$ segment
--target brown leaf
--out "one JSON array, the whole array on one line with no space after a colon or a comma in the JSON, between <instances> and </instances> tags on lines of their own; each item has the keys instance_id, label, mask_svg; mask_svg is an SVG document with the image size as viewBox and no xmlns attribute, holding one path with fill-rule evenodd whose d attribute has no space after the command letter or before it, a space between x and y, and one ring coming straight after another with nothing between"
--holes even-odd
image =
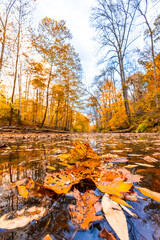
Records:
<instances>
[{"instance_id":1,"label":"brown leaf","mask_svg":"<svg viewBox=\"0 0 160 240\"><path fill-rule=\"evenodd\" d=\"M28 189L32 189L34 186L34 182L31 177L27 177L29 178L29 180L26 185L27 190Z\"/></svg>"},{"instance_id":2,"label":"brown leaf","mask_svg":"<svg viewBox=\"0 0 160 240\"><path fill-rule=\"evenodd\" d=\"M150 162L158 162L158 160L153 157L147 156L143 158L145 161Z\"/></svg>"},{"instance_id":3,"label":"brown leaf","mask_svg":"<svg viewBox=\"0 0 160 240\"><path fill-rule=\"evenodd\" d=\"M69 210L72 222L75 227L83 230L87 230L92 222L97 220L97 221L102 219L104 217L100 216L96 216L96 211L94 205L97 201L98 201L99 197L96 197L92 191L86 193L82 195L80 193L77 189L74 189L73 194L76 199L76 205L69 205Z\"/></svg>"},{"instance_id":4,"label":"brown leaf","mask_svg":"<svg viewBox=\"0 0 160 240\"><path fill-rule=\"evenodd\" d=\"M135 175L131 174L129 170L128 172L128 170L124 168L120 168L119 170L118 168L118 172L122 173L125 179L125 181L129 182L133 182L131 183L135 182L139 182L143 177L143 176L137 174Z\"/></svg>"},{"instance_id":5,"label":"brown leaf","mask_svg":"<svg viewBox=\"0 0 160 240\"><path fill-rule=\"evenodd\" d=\"M111 233L109 232L104 228L100 233L99 236L100 237L104 238L108 240L116 240L115 236Z\"/></svg>"}]
</instances>

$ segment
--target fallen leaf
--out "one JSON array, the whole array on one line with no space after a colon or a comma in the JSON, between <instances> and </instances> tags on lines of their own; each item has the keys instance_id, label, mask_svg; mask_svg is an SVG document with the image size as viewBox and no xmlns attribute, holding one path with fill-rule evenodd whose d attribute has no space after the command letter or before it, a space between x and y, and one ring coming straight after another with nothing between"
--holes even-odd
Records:
<instances>
[{"instance_id":1,"label":"fallen leaf","mask_svg":"<svg viewBox=\"0 0 160 240\"><path fill-rule=\"evenodd\" d=\"M17 186L17 189L20 195L25 198L27 199L28 197L28 189L27 191L26 186Z\"/></svg>"},{"instance_id":2,"label":"fallen leaf","mask_svg":"<svg viewBox=\"0 0 160 240\"><path fill-rule=\"evenodd\" d=\"M124 168L120 168L119 170L118 168L118 173L119 171L122 175L123 174L125 181L128 182L133 183L134 182L138 182L144 177L142 176L137 174L135 175L131 173L131 172Z\"/></svg>"},{"instance_id":3,"label":"fallen leaf","mask_svg":"<svg viewBox=\"0 0 160 240\"><path fill-rule=\"evenodd\" d=\"M128 192L130 190L133 184L131 183L123 182L123 180L118 180L120 181L115 181L114 183L114 181L109 183L101 182L99 183L95 182L96 186L98 187L100 191L105 192L103 193L113 194L117 196L123 197L123 194L121 193Z\"/></svg>"},{"instance_id":4,"label":"fallen leaf","mask_svg":"<svg viewBox=\"0 0 160 240\"><path fill-rule=\"evenodd\" d=\"M55 170L55 167L49 166L45 167L52 170Z\"/></svg>"},{"instance_id":5,"label":"fallen leaf","mask_svg":"<svg viewBox=\"0 0 160 240\"><path fill-rule=\"evenodd\" d=\"M160 152L156 152L151 155L159 158L160 158Z\"/></svg>"},{"instance_id":6,"label":"fallen leaf","mask_svg":"<svg viewBox=\"0 0 160 240\"><path fill-rule=\"evenodd\" d=\"M121 240L129 240L128 230L126 218L124 214L124 213L119 205L115 202L110 199L107 194L105 194L102 199L102 203L103 211L108 222L117 235L120 239Z\"/></svg>"},{"instance_id":7,"label":"fallen leaf","mask_svg":"<svg viewBox=\"0 0 160 240\"><path fill-rule=\"evenodd\" d=\"M43 239L44 240L52 240L52 239L48 233Z\"/></svg>"},{"instance_id":8,"label":"fallen leaf","mask_svg":"<svg viewBox=\"0 0 160 240\"><path fill-rule=\"evenodd\" d=\"M74 189L73 194L76 199L76 205L69 205L69 211L73 225L76 227L74 228L79 228L83 230L85 230L89 229L90 225L93 221L98 221L102 219L104 217L102 216L96 216L96 211L94 205L97 201L98 201L99 197L96 197L92 191L88 192L87 192L82 195L80 193L77 189Z\"/></svg>"},{"instance_id":9,"label":"fallen leaf","mask_svg":"<svg viewBox=\"0 0 160 240\"><path fill-rule=\"evenodd\" d=\"M31 177L29 177L29 181L27 182L26 187L28 189L32 189L34 186L34 182Z\"/></svg>"},{"instance_id":10,"label":"fallen leaf","mask_svg":"<svg viewBox=\"0 0 160 240\"><path fill-rule=\"evenodd\" d=\"M122 208L129 214L134 217L138 217L136 214L131 211L130 212L130 208L129 210L126 206L120 204L121 208Z\"/></svg>"},{"instance_id":11,"label":"fallen leaf","mask_svg":"<svg viewBox=\"0 0 160 240\"><path fill-rule=\"evenodd\" d=\"M137 167L137 165L126 165L125 168L132 168Z\"/></svg>"},{"instance_id":12,"label":"fallen leaf","mask_svg":"<svg viewBox=\"0 0 160 240\"><path fill-rule=\"evenodd\" d=\"M99 237L104 238L108 240L116 240L115 236L113 234L109 232L104 228L101 232L100 231Z\"/></svg>"},{"instance_id":13,"label":"fallen leaf","mask_svg":"<svg viewBox=\"0 0 160 240\"><path fill-rule=\"evenodd\" d=\"M158 160L153 157L147 156L143 158L145 161L150 162L158 162Z\"/></svg>"},{"instance_id":14,"label":"fallen leaf","mask_svg":"<svg viewBox=\"0 0 160 240\"><path fill-rule=\"evenodd\" d=\"M159 202L160 202L160 193L155 192L150 190L146 188L136 187L142 194L155 200Z\"/></svg>"},{"instance_id":15,"label":"fallen leaf","mask_svg":"<svg viewBox=\"0 0 160 240\"><path fill-rule=\"evenodd\" d=\"M136 162L137 165L141 166L150 167L155 167L153 165L145 164Z\"/></svg>"},{"instance_id":16,"label":"fallen leaf","mask_svg":"<svg viewBox=\"0 0 160 240\"><path fill-rule=\"evenodd\" d=\"M27 180L27 178L20 180L15 182L10 185L9 189L12 189L18 186L25 184Z\"/></svg>"},{"instance_id":17,"label":"fallen leaf","mask_svg":"<svg viewBox=\"0 0 160 240\"><path fill-rule=\"evenodd\" d=\"M47 211L45 208L41 207L32 207L28 209L23 209L14 213L14 216L13 216L12 215L12 211L11 213L8 213L0 217L0 228L5 229L13 229L20 228L25 226L34 220L38 220L44 216L46 215ZM13 219L9 219L11 216L12 216L12 218Z\"/></svg>"},{"instance_id":18,"label":"fallen leaf","mask_svg":"<svg viewBox=\"0 0 160 240\"><path fill-rule=\"evenodd\" d=\"M119 196L112 195L111 194L110 199L120 204L128 207L133 209L133 207L131 206L121 198L117 197Z\"/></svg>"}]
</instances>

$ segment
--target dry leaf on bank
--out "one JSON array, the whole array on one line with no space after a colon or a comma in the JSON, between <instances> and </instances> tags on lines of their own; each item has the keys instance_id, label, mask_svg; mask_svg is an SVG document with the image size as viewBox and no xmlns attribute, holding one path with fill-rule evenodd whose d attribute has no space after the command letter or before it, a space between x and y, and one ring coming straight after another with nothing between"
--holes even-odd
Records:
<instances>
[{"instance_id":1,"label":"dry leaf on bank","mask_svg":"<svg viewBox=\"0 0 160 240\"><path fill-rule=\"evenodd\" d=\"M103 211L108 222L115 232L120 239L121 240L129 240L128 230L126 218L123 211L119 205L115 202L110 199L107 194L105 194L102 199L102 203Z\"/></svg>"}]
</instances>

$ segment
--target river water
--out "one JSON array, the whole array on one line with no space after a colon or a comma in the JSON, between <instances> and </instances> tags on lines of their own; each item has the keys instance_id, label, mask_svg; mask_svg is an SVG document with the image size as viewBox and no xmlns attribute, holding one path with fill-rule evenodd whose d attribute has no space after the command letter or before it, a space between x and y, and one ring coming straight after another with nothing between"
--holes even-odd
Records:
<instances>
[{"instance_id":1,"label":"river water","mask_svg":"<svg viewBox=\"0 0 160 240\"><path fill-rule=\"evenodd\" d=\"M138 174L144 177L138 182L133 185L143 187L160 193L160 134L118 133L104 134L99 133L91 134L16 134L0 135L0 216L12 211L12 212L33 206L37 206L43 199L32 198L28 200L17 194L16 189L9 189L10 184L25 178L30 177L42 185L46 174L46 166L53 166L57 171L66 167L58 161L58 156L73 148L73 144L75 140L89 143L96 153L101 156L109 153L118 155L120 157L125 157L129 162L120 162L110 163L112 169L124 168L127 165L137 165L128 169L132 174ZM9 230L0 227L0 239L5 240L13 239L20 240L30 240L34 239L37 240L42 239L46 234L50 234L51 238L59 240L66 239L95 239L93 240L104 239L98 236L100 232L104 227L109 231L114 233L105 219L93 223L88 231L77 231L75 235L75 229L69 215L68 205L73 201L73 197L63 195L57 199L50 197L44 198L48 203L48 208L53 210L39 220L34 220L22 228L18 228ZM150 198L140 199L131 203L134 211L139 217L135 218L126 214L130 240L139 240L143 239L152 240L160 240L160 203ZM148 156L159 161L152 162ZM143 198L144 196L137 190L138 194Z\"/></svg>"}]
</instances>

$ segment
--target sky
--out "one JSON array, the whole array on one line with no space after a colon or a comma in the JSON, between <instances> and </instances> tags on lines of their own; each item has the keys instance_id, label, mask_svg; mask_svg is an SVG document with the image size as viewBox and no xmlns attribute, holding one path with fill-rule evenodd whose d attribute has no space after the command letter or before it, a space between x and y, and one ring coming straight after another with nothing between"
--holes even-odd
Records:
<instances>
[{"instance_id":1,"label":"sky","mask_svg":"<svg viewBox=\"0 0 160 240\"><path fill-rule=\"evenodd\" d=\"M97 43L93 40L94 36L94 32L93 28L91 28L89 20L90 19L91 11L92 6L94 6L94 0L37 0L37 8L36 13L34 17L37 22L38 22L45 17L49 17L56 20L66 20L66 25L72 34L73 37L72 42L73 47L74 46L75 50L79 55L81 62L83 70L83 82L88 86L91 84L94 78L97 73L97 65L96 67L97 62L96 55L97 55L98 47Z\"/></svg>"}]
</instances>

